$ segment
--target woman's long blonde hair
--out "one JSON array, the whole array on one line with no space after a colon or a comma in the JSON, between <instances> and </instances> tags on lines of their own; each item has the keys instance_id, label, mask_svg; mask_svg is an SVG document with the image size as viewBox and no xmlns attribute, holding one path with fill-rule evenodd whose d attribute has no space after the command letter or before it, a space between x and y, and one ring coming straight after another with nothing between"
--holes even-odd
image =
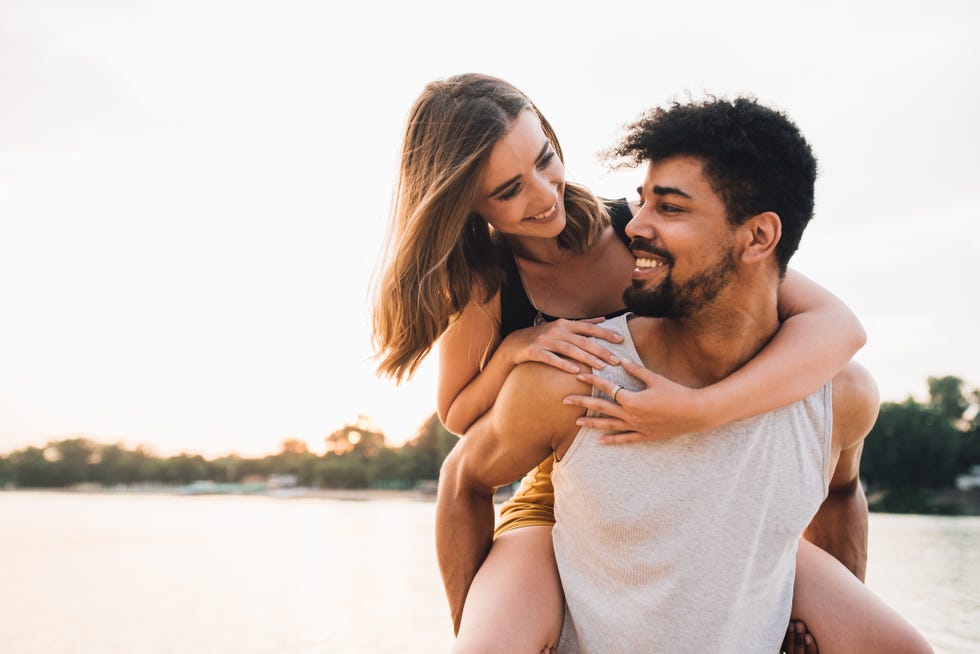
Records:
<instances>
[{"instance_id":1,"label":"woman's long blonde hair","mask_svg":"<svg viewBox=\"0 0 980 654\"><path fill-rule=\"evenodd\" d=\"M378 362L377 373L400 380L411 376L453 319L473 298L487 303L500 287L502 273L501 258L505 253L500 236L473 209L478 197L481 175L494 145L507 133L522 110L534 110L560 160L563 154L552 128L526 95L504 80L481 74L463 74L427 84L409 113L402 148L399 177L390 218L386 245L373 286L373 341ZM610 220L602 203L585 187L565 182L566 227L558 237L558 245L580 254L590 250Z\"/></svg>"}]
</instances>

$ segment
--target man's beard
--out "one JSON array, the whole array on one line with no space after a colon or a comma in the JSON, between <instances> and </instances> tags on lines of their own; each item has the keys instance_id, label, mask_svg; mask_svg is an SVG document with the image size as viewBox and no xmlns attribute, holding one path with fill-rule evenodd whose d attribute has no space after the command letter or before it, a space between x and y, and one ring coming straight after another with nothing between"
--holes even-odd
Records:
<instances>
[{"instance_id":1,"label":"man's beard","mask_svg":"<svg viewBox=\"0 0 980 654\"><path fill-rule=\"evenodd\" d=\"M623 297L626 308L639 316L677 319L686 318L713 300L727 284L735 267L733 256L733 250L729 249L718 263L709 269L680 284L674 282L669 273L666 279L654 289L644 289L636 279L625 291Z\"/></svg>"}]
</instances>

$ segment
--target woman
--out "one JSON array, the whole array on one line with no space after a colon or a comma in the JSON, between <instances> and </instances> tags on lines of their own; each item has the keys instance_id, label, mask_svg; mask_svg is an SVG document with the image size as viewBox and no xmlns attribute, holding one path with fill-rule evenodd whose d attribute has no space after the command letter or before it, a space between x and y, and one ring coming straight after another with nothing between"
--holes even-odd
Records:
<instances>
[{"instance_id":1,"label":"woman","mask_svg":"<svg viewBox=\"0 0 980 654\"><path fill-rule=\"evenodd\" d=\"M620 363L588 336L614 341L621 338L592 317L609 317L624 311L620 292L628 285L635 260L626 246L623 229L631 214L625 203L601 203L588 190L565 180L560 147L549 124L524 94L502 80L472 73L429 84L415 103L408 121L388 247L377 285L373 317L380 372L401 379L412 374L437 340L441 341L437 411L449 430L461 434L491 406L509 371L522 361L539 361L573 372ZM718 384L698 390L684 388L639 368L625 368L648 384L616 415L617 442L663 437L712 427L798 401L831 379L865 341L863 331L847 307L811 282L791 271L781 287L779 299L782 326L769 345L746 366ZM562 611L562 599L551 544L549 460L527 478L520 493L505 507L491 552L469 588L478 560L456 564L444 576L461 647L484 647L494 651L537 651L556 642L558 632L541 633ZM862 608L850 614L877 617L895 633L906 626L851 576L833 574L817 548L801 541L798 579L820 590L798 591L793 614L828 630L823 652L842 651L829 633L832 625L857 639L863 635L860 620L841 620L825 607L829 599ZM794 636L786 645L803 652L807 642Z\"/></svg>"}]
</instances>

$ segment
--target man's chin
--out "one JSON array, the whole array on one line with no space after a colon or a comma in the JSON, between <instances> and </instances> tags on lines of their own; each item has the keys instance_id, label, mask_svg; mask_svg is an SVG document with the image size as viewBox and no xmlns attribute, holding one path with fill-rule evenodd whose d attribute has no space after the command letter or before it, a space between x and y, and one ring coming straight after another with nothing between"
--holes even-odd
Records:
<instances>
[{"instance_id":1,"label":"man's chin","mask_svg":"<svg viewBox=\"0 0 980 654\"><path fill-rule=\"evenodd\" d=\"M639 316L659 318L675 318L680 317L671 298L660 289L650 290L640 288L630 287L625 291L623 296L625 307L631 312Z\"/></svg>"}]
</instances>

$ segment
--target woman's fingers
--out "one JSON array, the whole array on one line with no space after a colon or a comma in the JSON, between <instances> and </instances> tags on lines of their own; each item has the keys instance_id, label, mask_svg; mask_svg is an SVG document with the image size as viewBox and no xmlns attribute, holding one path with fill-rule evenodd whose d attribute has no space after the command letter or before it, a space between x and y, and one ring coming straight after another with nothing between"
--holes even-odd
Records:
<instances>
[{"instance_id":1,"label":"woman's fingers","mask_svg":"<svg viewBox=\"0 0 980 654\"><path fill-rule=\"evenodd\" d=\"M592 368L600 369L604 368L607 362L613 365L618 364L619 360L610 352L593 341L583 337L577 337L556 341L552 350L561 355L581 362Z\"/></svg>"},{"instance_id":2,"label":"woman's fingers","mask_svg":"<svg viewBox=\"0 0 980 654\"><path fill-rule=\"evenodd\" d=\"M552 353L585 364L591 368L602 369L608 364L617 365L620 359L602 345L601 341L590 338L592 332L614 336L615 332L598 328L594 325L577 321L560 320L541 327L528 344L528 359L540 361L554 365L552 361L546 359L545 353Z\"/></svg>"},{"instance_id":3,"label":"woman's fingers","mask_svg":"<svg viewBox=\"0 0 980 654\"><path fill-rule=\"evenodd\" d=\"M613 365L619 364L618 358L593 338L599 339L613 343L620 343L624 339L620 333L603 327L596 323L580 320L574 321L561 319L549 325L552 334L557 338L565 340Z\"/></svg>"},{"instance_id":4,"label":"woman's fingers","mask_svg":"<svg viewBox=\"0 0 980 654\"><path fill-rule=\"evenodd\" d=\"M576 374L581 372L581 367L569 359L555 354L547 350L543 350L533 359L572 374Z\"/></svg>"},{"instance_id":5,"label":"woman's fingers","mask_svg":"<svg viewBox=\"0 0 980 654\"><path fill-rule=\"evenodd\" d=\"M589 373L577 374L577 379L593 386L611 398L616 392L616 403L621 402L627 393L632 393L624 389L617 391L616 389L619 385L611 381ZM580 396L568 396L566 400L571 397L577 398L575 402L566 402L566 404L572 404L589 408L596 408L593 403L596 401L608 404L613 404L602 399L578 395ZM588 399L588 404L582 403Z\"/></svg>"},{"instance_id":6,"label":"woman's fingers","mask_svg":"<svg viewBox=\"0 0 980 654\"><path fill-rule=\"evenodd\" d=\"M651 440L652 439L636 431L626 431L622 432L606 434L602 435L599 439L600 444L607 445L613 445L633 443L637 443Z\"/></svg>"},{"instance_id":7,"label":"woman's fingers","mask_svg":"<svg viewBox=\"0 0 980 654\"><path fill-rule=\"evenodd\" d=\"M576 420L576 425L580 427L585 427L598 429L604 431L615 432L619 433L628 430L628 426L620 419L614 417L602 416L583 417Z\"/></svg>"},{"instance_id":8,"label":"woman's fingers","mask_svg":"<svg viewBox=\"0 0 980 654\"><path fill-rule=\"evenodd\" d=\"M624 339L620 333L600 326L604 319L597 318L585 320L575 320L559 319L544 325L521 330L526 332L524 350L520 360L532 360L542 362L570 372L580 371L573 364L559 363L552 355L580 363L595 369L601 369L608 365L619 365L619 358L602 345L602 341L618 343Z\"/></svg>"},{"instance_id":9,"label":"woman's fingers","mask_svg":"<svg viewBox=\"0 0 980 654\"><path fill-rule=\"evenodd\" d=\"M598 421L609 420L608 416L614 416L619 413L620 407L616 404L604 399L586 395L580 395L575 394L566 396L563 400L563 404L581 407L603 415L608 417L591 416L582 416L579 420L578 425L603 428L620 428L623 423L619 420L619 425L611 426L604 422L600 424ZM581 379L581 375L577 376Z\"/></svg>"},{"instance_id":10,"label":"woman's fingers","mask_svg":"<svg viewBox=\"0 0 980 654\"><path fill-rule=\"evenodd\" d=\"M653 372L643 366L628 360L622 360L621 364L625 372L643 382L647 387L656 382L667 379L662 376Z\"/></svg>"},{"instance_id":11,"label":"woman's fingers","mask_svg":"<svg viewBox=\"0 0 980 654\"><path fill-rule=\"evenodd\" d=\"M598 325L587 323L580 323L580 327L583 329L583 333L589 336L598 338L613 343L621 343L623 339L622 335L618 332Z\"/></svg>"}]
</instances>

